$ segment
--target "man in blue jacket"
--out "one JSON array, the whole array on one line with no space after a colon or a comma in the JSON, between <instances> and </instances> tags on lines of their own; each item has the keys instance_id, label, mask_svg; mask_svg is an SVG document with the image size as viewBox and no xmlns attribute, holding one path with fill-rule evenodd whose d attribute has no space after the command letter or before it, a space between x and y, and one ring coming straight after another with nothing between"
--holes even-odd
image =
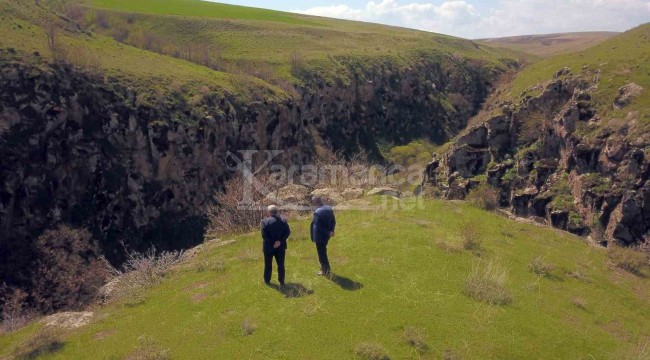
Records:
<instances>
[{"instance_id":1,"label":"man in blue jacket","mask_svg":"<svg viewBox=\"0 0 650 360\"><path fill-rule=\"evenodd\" d=\"M263 249L265 265L264 272L264 280L267 285L270 285L271 279L273 258L275 258L278 269L278 281L282 287L285 282L285 258L287 246L287 240L290 235L290 228L286 220L279 216L277 207L274 205L268 206L268 217L263 220L261 224L261 232L263 240Z\"/></svg>"},{"instance_id":2,"label":"man in blue jacket","mask_svg":"<svg viewBox=\"0 0 650 360\"><path fill-rule=\"evenodd\" d=\"M311 224L311 239L316 245L318 255L321 268L319 275L329 276L332 275L327 253L327 246L330 238L334 236L336 223L334 212L331 206L324 205L322 198L316 195L312 200L312 204L316 209L313 215L313 220Z\"/></svg>"}]
</instances>

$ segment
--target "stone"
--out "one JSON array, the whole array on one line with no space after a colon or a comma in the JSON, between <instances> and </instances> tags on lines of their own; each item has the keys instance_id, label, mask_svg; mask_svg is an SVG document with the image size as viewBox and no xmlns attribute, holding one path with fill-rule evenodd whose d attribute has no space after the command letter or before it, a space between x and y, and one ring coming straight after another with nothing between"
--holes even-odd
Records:
<instances>
[{"instance_id":1,"label":"stone","mask_svg":"<svg viewBox=\"0 0 650 360\"><path fill-rule=\"evenodd\" d=\"M269 193L266 197L267 201L278 204L289 204L308 205L309 203L310 190L305 186L296 184L292 184L281 188L274 192Z\"/></svg>"},{"instance_id":2,"label":"stone","mask_svg":"<svg viewBox=\"0 0 650 360\"><path fill-rule=\"evenodd\" d=\"M615 99L614 104L614 108L620 109L628 105L632 100L641 95L644 90L644 88L634 83L631 83L624 86L619 89L619 96Z\"/></svg>"},{"instance_id":3,"label":"stone","mask_svg":"<svg viewBox=\"0 0 650 360\"><path fill-rule=\"evenodd\" d=\"M345 200L352 200L362 198L364 195L364 190L360 188L348 188L343 191L342 196L343 196Z\"/></svg>"},{"instance_id":4,"label":"stone","mask_svg":"<svg viewBox=\"0 0 650 360\"><path fill-rule=\"evenodd\" d=\"M367 195L370 196L390 196L399 198L401 196L401 192L398 190L394 188L390 187L376 187L369 191Z\"/></svg>"},{"instance_id":5,"label":"stone","mask_svg":"<svg viewBox=\"0 0 650 360\"><path fill-rule=\"evenodd\" d=\"M571 69L567 67L565 67L559 70L554 74L554 78L556 78L556 79L561 77L564 76L571 74Z\"/></svg>"},{"instance_id":6,"label":"stone","mask_svg":"<svg viewBox=\"0 0 650 360\"><path fill-rule=\"evenodd\" d=\"M317 189L311 192L311 197L320 196L326 204L331 205L331 206L336 205L345 201L345 199L341 193L340 189L332 188L323 188L321 189Z\"/></svg>"},{"instance_id":7,"label":"stone","mask_svg":"<svg viewBox=\"0 0 650 360\"><path fill-rule=\"evenodd\" d=\"M51 315L42 320L42 323L46 326L56 327L70 330L79 328L88 324L94 316L94 312L64 312Z\"/></svg>"}]
</instances>

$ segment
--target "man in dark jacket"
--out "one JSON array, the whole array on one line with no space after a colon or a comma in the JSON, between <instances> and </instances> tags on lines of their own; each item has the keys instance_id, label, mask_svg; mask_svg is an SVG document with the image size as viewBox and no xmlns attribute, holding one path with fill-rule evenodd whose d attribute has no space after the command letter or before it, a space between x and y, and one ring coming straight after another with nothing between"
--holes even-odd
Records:
<instances>
[{"instance_id":1,"label":"man in dark jacket","mask_svg":"<svg viewBox=\"0 0 650 360\"><path fill-rule=\"evenodd\" d=\"M282 287L285 282L285 265L284 265L287 246L287 240L290 235L290 228L286 220L279 216L277 207L274 205L268 206L268 217L263 220L261 226L261 232L263 240L263 249L265 265L264 272L264 280L267 285L270 284L271 279L273 258L275 258L278 269L278 281Z\"/></svg>"},{"instance_id":2,"label":"man in dark jacket","mask_svg":"<svg viewBox=\"0 0 650 360\"><path fill-rule=\"evenodd\" d=\"M332 275L327 253L327 246L329 241L335 234L335 230L336 222L333 210L331 206L324 205L323 201L321 197L316 196L312 200L312 204L316 209L313 215L313 220L311 224L311 239L316 245L318 255L321 268L319 275L329 276Z\"/></svg>"}]
</instances>

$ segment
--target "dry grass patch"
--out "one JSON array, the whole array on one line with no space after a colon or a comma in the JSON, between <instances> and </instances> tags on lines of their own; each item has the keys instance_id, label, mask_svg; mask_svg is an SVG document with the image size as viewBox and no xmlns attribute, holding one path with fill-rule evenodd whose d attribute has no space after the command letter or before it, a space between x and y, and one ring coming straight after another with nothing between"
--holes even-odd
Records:
<instances>
[{"instance_id":1,"label":"dry grass patch","mask_svg":"<svg viewBox=\"0 0 650 360\"><path fill-rule=\"evenodd\" d=\"M52 326L45 326L40 329L31 337L21 344L17 348L14 352L15 359L35 359L54 354L63 348L64 344L62 338L61 330Z\"/></svg>"},{"instance_id":2,"label":"dry grass patch","mask_svg":"<svg viewBox=\"0 0 650 360\"><path fill-rule=\"evenodd\" d=\"M608 249L608 256L614 265L626 271L638 276L642 276L647 269L649 264L649 256L636 249L617 246L610 246Z\"/></svg>"},{"instance_id":3,"label":"dry grass patch","mask_svg":"<svg viewBox=\"0 0 650 360\"><path fill-rule=\"evenodd\" d=\"M168 360L172 358L169 354L169 349L163 347L159 345L157 341L151 337L147 336L140 336L138 339L139 347L126 358L128 360Z\"/></svg>"},{"instance_id":4,"label":"dry grass patch","mask_svg":"<svg viewBox=\"0 0 650 360\"><path fill-rule=\"evenodd\" d=\"M460 244L451 243L441 240L439 240L435 242L436 247L437 247L441 250L448 253L457 253L462 252L463 248Z\"/></svg>"},{"instance_id":5,"label":"dry grass patch","mask_svg":"<svg viewBox=\"0 0 650 360\"><path fill-rule=\"evenodd\" d=\"M571 300L571 301L573 305L579 309L584 310L586 310L587 305L587 301L585 299L578 297L576 297Z\"/></svg>"},{"instance_id":6,"label":"dry grass patch","mask_svg":"<svg viewBox=\"0 0 650 360\"><path fill-rule=\"evenodd\" d=\"M646 338L639 341L638 343L622 353L619 358L623 360L650 360L650 337L646 337Z\"/></svg>"},{"instance_id":7,"label":"dry grass patch","mask_svg":"<svg viewBox=\"0 0 650 360\"><path fill-rule=\"evenodd\" d=\"M540 277L545 277L549 276L554 269L553 265L546 262L542 256L538 256L532 260L528 265L529 271L530 271Z\"/></svg>"},{"instance_id":8,"label":"dry grass patch","mask_svg":"<svg viewBox=\"0 0 650 360\"><path fill-rule=\"evenodd\" d=\"M416 349L421 352L427 351L428 347L426 343L426 336L425 331L419 328L412 326L407 326L404 330L403 334L405 339L408 344Z\"/></svg>"},{"instance_id":9,"label":"dry grass patch","mask_svg":"<svg viewBox=\"0 0 650 360\"><path fill-rule=\"evenodd\" d=\"M481 263L474 267L467 279L465 285L465 294L471 298L479 301L495 305L507 305L512 303L512 297L509 291L506 287L507 273L506 269L494 262L490 262L485 265Z\"/></svg>"},{"instance_id":10,"label":"dry grass patch","mask_svg":"<svg viewBox=\"0 0 650 360\"><path fill-rule=\"evenodd\" d=\"M241 329L242 333L244 336L248 336L252 335L256 331L258 327L256 323L250 318L246 317L242 322L241 325Z\"/></svg>"},{"instance_id":11,"label":"dry grass patch","mask_svg":"<svg viewBox=\"0 0 650 360\"><path fill-rule=\"evenodd\" d=\"M365 360L390 360L390 357L385 349L381 344L368 342L358 344L355 348L355 353L361 358Z\"/></svg>"},{"instance_id":12,"label":"dry grass patch","mask_svg":"<svg viewBox=\"0 0 650 360\"><path fill-rule=\"evenodd\" d=\"M226 260L220 257L215 259L207 259L198 261L196 267L196 271L200 273L205 272L216 272L220 273L225 271L226 267Z\"/></svg>"},{"instance_id":13,"label":"dry grass patch","mask_svg":"<svg viewBox=\"0 0 650 360\"><path fill-rule=\"evenodd\" d=\"M247 262L253 262L261 260L262 257L261 250L257 249L255 250L251 248L249 248L240 252L237 257L241 260Z\"/></svg>"},{"instance_id":14,"label":"dry grass patch","mask_svg":"<svg viewBox=\"0 0 650 360\"><path fill-rule=\"evenodd\" d=\"M482 240L480 237L480 232L476 225L472 223L466 223L463 228L461 233L463 241L463 248L476 256L480 257L484 254L484 250L482 246Z\"/></svg>"}]
</instances>

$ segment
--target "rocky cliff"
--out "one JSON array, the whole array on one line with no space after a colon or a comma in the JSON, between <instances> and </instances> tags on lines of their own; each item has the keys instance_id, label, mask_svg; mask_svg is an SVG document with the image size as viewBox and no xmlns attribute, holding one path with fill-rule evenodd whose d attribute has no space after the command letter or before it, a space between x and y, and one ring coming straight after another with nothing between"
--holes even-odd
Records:
<instances>
[{"instance_id":1,"label":"rocky cliff","mask_svg":"<svg viewBox=\"0 0 650 360\"><path fill-rule=\"evenodd\" d=\"M626 115L624 119L608 119L598 112L598 103L593 95L600 85L599 71L585 71L580 75L572 75L570 69L565 68L557 72L554 80L535 86L540 95L527 96L516 102L502 102L500 114L466 130L441 157L436 156L427 169L427 185L439 195L453 199L462 198L480 183L485 182L500 190L500 204L518 216L535 218L554 227L582 235L591 235L596 240L605 243L612 242L623 245L647 245L650 238L650 135L637 111L624 109L632 100L642 94L643 88L633 83L620 88L617 98L605 99L610 107L616 107Z\"/></svg>"}]
</instances>

